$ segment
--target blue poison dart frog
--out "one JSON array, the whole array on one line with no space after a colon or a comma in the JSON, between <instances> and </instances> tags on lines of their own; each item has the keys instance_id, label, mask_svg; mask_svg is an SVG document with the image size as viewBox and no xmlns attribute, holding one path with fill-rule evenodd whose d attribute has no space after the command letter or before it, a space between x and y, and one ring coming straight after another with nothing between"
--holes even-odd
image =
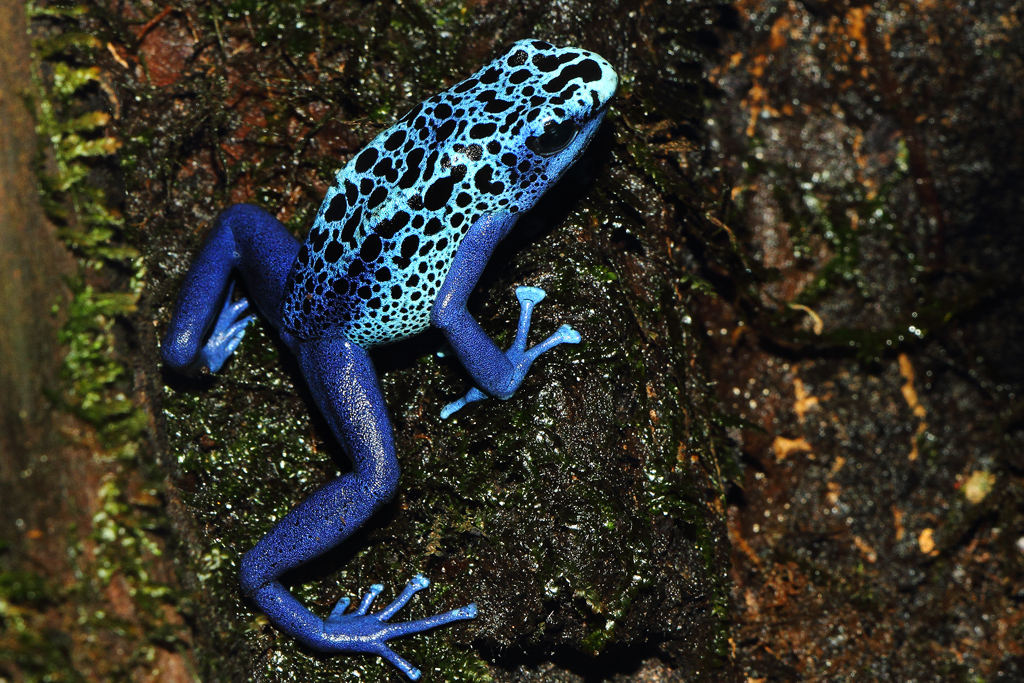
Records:
<instances>
[{"instance_id":1,"label":"blue poison dart frog","mask_svg":"<svg viewBox=\"0 0 1024 683\"><path fill-rule=\"evenodd\" d=\"M280 582L281 576L343 542L395 494L399 475L390 420L367 349L419 333L432 324L439 327L476 386L440 412L445 418L468 403L488 397L510 398L537 356L559 344L580 342L579 334L566 324L537 346L525 348L532 309L545 295L538 287L518 287L521 315L511 348L503 353L467 311L466 303L495 246L583 152L602 120L618 79L609 63L593 52L524 39L471 77L421 103L376 138L339 171L304 242L300 243L270 214L252 205L238 204L224 210L185 277L162 348L165 363L184 374L217 372L239 343L252 319L246 298L232 300L233 279L240 275L251 299L295 355L318 407L354 465L352 471L325 485L284 518L242 559L241 580L244 591L277 627L318 652L369 652L388 659L413 680L421 673L388 646L388 640L476 616L475 604L412 622L389 621L430 580L417 574L391 604L373 614L369 608L383 586L374 584L354 611L346 612L350 599L342 597L326 619L309 612Z\"/></svg>"}]
</instances>

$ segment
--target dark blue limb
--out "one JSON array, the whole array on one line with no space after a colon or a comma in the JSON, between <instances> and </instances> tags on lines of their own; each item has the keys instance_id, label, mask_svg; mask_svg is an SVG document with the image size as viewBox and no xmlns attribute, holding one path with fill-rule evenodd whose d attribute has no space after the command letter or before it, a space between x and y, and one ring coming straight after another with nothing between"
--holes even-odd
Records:
<instances>
[{"instance_id":1,"label":"dark blue limb","mask_svg":"<svg viewBox=\"0 0 1024 683\"><path fill-rule=\"evenodd\" d=\"M295 351L312 394L338 440L352 459L353 471L325 485L292 511L245 556L242 563L242 588L278 627L312 648L326 652L360 652L377 654L386 658L415 680L420 673L385 644L387 640L475 616L474 604L416 622L392 624L386 622L419 590L430 583L418 576L389 607L376 614L368 614L371 601L383 588L375 585L355 613L344 614L349 599L341 600L327 619L321 619L302 606L279 581L280 575L313 559L344 541L395 494L399 472L389 420L375 371L365 350L349 341L342 338L297 343Z\"/></svg>"},{"instance_id":2,"label":"dark blue limb","mask_svg":"<svg viewBox=\"0 0 1024 683\"><path fill-rule=\"evenodd\" d=\"M160 348L166 363L180 372L192 374L206 370L216 372L238 345L252 316L244 315L249 303L244 298L231 302L234 271L240 274L256 306L279 329L285 281L301 244L274 217L255 206L238 203L221 213L209 237L184 278L169 329Z\"/></svg>"},{"instance_id":3,"label":"dark blue limb","mask_svg":"<svg viewBox=\"0 0 1024 683\"><path fill-rule=\"evenodd\" d=\"M496 245L504 237L515 222L515 216L486 216L473 225L460 245L433 307L431 317L432 323L441 329L454 351L477 385L462 398L444 407L441 413L443 419L467 404L491 396L504 400L512 396L521 383L534 360L543 352L561 343L578 343L581 336L566 324L541 343L527 350L526 345L533 307L546 296L542 289L531 287L519 287L516 292L521 304L521 313L514 342L508 352L502 352L468 312L466 303Z\"/></svg>"}]
</instances>

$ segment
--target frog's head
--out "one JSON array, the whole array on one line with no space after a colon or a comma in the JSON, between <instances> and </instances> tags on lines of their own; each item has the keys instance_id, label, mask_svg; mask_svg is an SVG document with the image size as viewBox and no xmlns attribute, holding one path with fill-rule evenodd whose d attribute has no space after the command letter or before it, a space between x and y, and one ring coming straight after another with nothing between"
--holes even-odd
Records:
<instances>
[{"instance_id":1,"label":"frog's head","mask_svg":"<svg viewBox=\"0 0 1024 683\"><path fill-rule=\"evenodd\" d=\"M504 70L503 81L509 89L516 88L514 96L528 106L512 129L515 153L521 163L532 165L530 175L546 175L549 184L557 180L568 166L581 154L601 122L617 86L617 75L609 63L596 53L574 48L559 48L539 40L523 40L514 44L508 53L484 70L497 67Z\"/></svg>"},{"instance_id":2,"label":"frog's head","mask_svg":"<svg viewBox=\"0 0 1024 683\"><path fill-rule=\"evenodd\" d=\"M450 168L460 180L469 204L462 204L470 213L510 212L515 214L530 208L580 155L601 122L617 84L617 76L609 63L597 54L577 48L559 48L538 40L522 40L469 78L423 103L401 121L413 126L424 146L437 154L442 173Z\"/></svg>"}]
</instances>

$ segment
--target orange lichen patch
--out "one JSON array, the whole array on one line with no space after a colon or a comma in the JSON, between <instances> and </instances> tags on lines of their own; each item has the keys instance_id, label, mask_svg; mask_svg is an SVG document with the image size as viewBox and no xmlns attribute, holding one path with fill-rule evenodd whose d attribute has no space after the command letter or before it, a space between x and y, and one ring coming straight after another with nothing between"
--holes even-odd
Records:
<instances>
[{"instance_id":1,"label":"orange lichen patch","mask_svg":"<svg viewBox=\"0 0 1024 683\"><path fill-rule=\"evenodd\" d=\"M728 526L730 541L735 549L740 549L754 565L760 567L762 562L755 549L746 540L741 531L740 521L736 515L730 513L728 521Z\"/></svg>"},{"instance_id":2,"label":"orange lichen patch","mask_svg":"<svg viewBox=\"0 0 1024 683\"><path fill-rule=\"evenodd\" d=\"M997 20L1001 28L1007 31L1015 31L1020 29L1021 25L1021 21L1019 17L1014 14L999 16ZM995 37L1002 41L1006 41L1009 40L1009 36L1005 34L1000 34L996 33L989 37Z\"/></svg>"},{"instance_id":3,"label":"orange lichen patch","mask_svg":"<svg viewBox=\"0 0 1024 683\"><path fill-rule=\"evenodd\" d=\"M820 316L812 309L806 305L789 303L789 308L802 311L808 314L812 323L812 329L815 335L820 335L823 330L823 322Z\"/></svg>"},{"instance_id":4,"label":"orange lichen patch","mask_svg":"<svg viewBox=\"0 0 1024 683\"><path fill-rule=\"evenodd\" d=\"M812 451L810 444L802 437L795 439L788 439L784 437L778 436L773 441L773 448L777 462L781 462L792 453L801 452L808 452Z\"/></svg>"},{"instance_id":5,"label":"orange lichen patch","mask_svg":"<svg viewBox=\"0 0 1024 683\"><path fill-rule=\"evenodd\" d=\"M792 23L788 16L784 14L776 20L771 29L769 41L769 48L774 51L781 49L786 44L786 35L791 27Z\"/></svg>"},{"instance_id":6,"label":"orange lichen patch","mask_svg":"<svg viewBox=\"0 0 1024 683\"><path fill-rule=\"evenodd\" d=\"M877 561L877 553L871 545L858 536L854 536L853 539L855 545L862 554L867 562L874 563Z\"/></svg>"},{"instance_id":7,"label":"orange lichen patch","mask_svg":"<svg viewBox=\"0 0 1024 683\"><path fill-rule=\"evenodd\" d=\"M961 489L965 497L970 503L975 504L980 503L991 491L996 481L996 476L992 473L979 470L975 470L970 476L963 485Z\"/></svg>"},{"instance_id":8,"label":"orange lichen patch","mask_svg":"<svg viewBox=\"0 0 1024 683\"><path fill-rule=\"evenodd\" d=\"M857 58L860 61L867 61L868 57L867 52L867 42L866 23L867 7L852 7L847 10L845 19L847 34L850 40L856 42L859 47Z\"/></svg>"},{"instance_id":9,"label":"orange lichen patch","mask_svg":"<svg viewBox=\"0 0 1024 683\"><path fill-rule=\"evenodd\" d=\"M931 528L926 528L918 535L918 545L922 553L932 556L938 555L938 552L934 538L934 530Z\"/></svg>"},{"instance_id":10,"label":"orange lichen patch","mask_svg":"<svg viewBox=\"0 0 1024 683\"><path fill-rule=\"evenodd\" d=\"M918 443L920 436L923 435L927 428L927 423L921 422L911 440L911 450L908 456L908 460L913 461L917 460L920 455Z\"/></svg>"},{"instance_id":11,"label":"orange lichen patch","mask_svg":"<svg viewBox=\"0 0 1024 683\"><path fill-rule=\"evenodd\" d=\"M756 130L757 119L765 109L770 109L763 103L767 100L766 91L759 84L755 83L748 93L748 101L744 102L750 110L749 122L746 131L747 137L753 137Z\"/></svg>"},{"instance_id":12,"label":"orange lichen patch","mask_svg":"<svg viewBox=\"0 0 1024 683\"><path fill-rule=\"evenodd\" d=\"M818 397L810 395L801 379L795 377L793 384L796 399L794 403L794 409L801 424L805 421L806 413L813 409L817 409L819 405L819 401Z\"/></svg>"},{"instance_id":13,"label":"orange lichen patch","mask_svg":"<svg viewBox=\"0 0 1024 683\"><path fill-rule=\"evenodd\" d=\"M903 521L904 514L900 509L895 506L892 507L892 512L894 520L895 534L895 538L897 542L901 541L905 536L906 530Z\"/></svg>"},{"instance_id":14,"label":"orange lichen patch","mask_svg":"<svg viewBox=\"0 0 1024 683\"><path fill-rule=\"evenodd\" d=\"M836 456L832 466L831 467L829 472L829 476L832 477L836 474L842 469L845 464L846 460L843 456Z\"/></svg>"},{"instance_id":15,"label":"orange lichen patch","mask_svg":"<svg viewBox=\"0 0 1024 683\"><path fill-rule=\"evenodd\" d=\"M740 66L746 53L738 52L731 54L726 63L717 65L711 68L708 72L708 81L713 84L717 83L719 79L724 73L735 69Z\"/></svg>"},{"instance_id":16,"label":"orange lichen patch","mask_svg":"<svg viewBox=\"0 0 1024 683\"><path fill-rule=\"evenodd\" d=\"M878 194L879 184L877 178L871 172L873 157L863 152L865 138L862 130L855 126L851 126L852 137L850 142L851 156L857 167L856 173L857 181L865 190L865 200L870 201L875 200ZM847 214L851 222L851 230L857 230L859 219L859 214L851 208ZM865 69L860 78L866 79L868 75Z\"/></svg>"},{"instance_id":17,"label":"orange lichen patch","mask_svg":"<svg viewBox=\"0 0 1024 683\"><path fill-rule=\"evenodd\" d=\"M908 405L912 410L915 416L923 419L926 415L926 410L919 402L918 396L914 384L914 371L907 354L900 354L898 359L901 376L907 381L900 389Z\"/></svg>"},{"instance_id":18,"label":"orange lichen patch","mask_svg":"<svg viewBox=\"0 0 1024 683\"><path fill-rule=\"evenodd\" d=\"M730 195L730 201L736 201L736 198L741 194L746 191L755 189L748 185L742 184L731 188Z\"/></svg>"},{"instance_id":19,"label":"orange lichen patch","mask_svg":"<svg viewBox=\"0 0 1024 683\"><path fill-rule=\"evenodd\" d=\"M770 60L770 56L766 54L758 54L753 57L753 63L747 68L752 84L741 104L748 109L750 115L746 132L749 138L755 134L757 119L765 113L775 117L779 115L779 110L769 103L769 90L760 84L760 80L764 75Z\"/></svg>"},{"instance_id":20,"label":"orange lichen patch","mask_svg":"<svg viewBox=\"0 0 1024 683\"><path fill-rule=\"evenodd\" d=\"M916 432L911 438L911 450L908 456L909 460L914 461L918 459L919 455L918 441L925 432L928 426L924 419L927 415L926 409L920 404L914 383L915 376L913 367L907 355L901 353L898 358L900 374L906 381L901 388L901 392L906 402L915 416L920 420Z\"/></svg>"},{"instance_id":21,"label":"orange lichen patch","mask_svg":"<svg viewBox=\"0 0 1024 683\"><path fill-rule=\"evenodd\" d=\"M826 486L828 490L826 494L826 500L833 506L837 504L843 488L837 482L827 482Z\"/></svg>"}]
</instances>

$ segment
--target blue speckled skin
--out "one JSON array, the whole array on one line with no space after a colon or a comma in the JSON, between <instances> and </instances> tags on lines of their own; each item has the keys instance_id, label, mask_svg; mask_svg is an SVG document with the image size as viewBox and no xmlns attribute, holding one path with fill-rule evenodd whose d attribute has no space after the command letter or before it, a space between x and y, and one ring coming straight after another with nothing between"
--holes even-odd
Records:
<instances>
[{"instance_id":1,"label":"blue speckled skin","mask_svg":"<svg viewBox=\"0 0 1024 683\"><path fill-rule=\"evenodd\" d=\"M511 397L537 356L560 343L578 343L580 336L567 325L530 350L525 347L533 308L545 295L538 287L520 287L516 292L523 309L511 349L502 352L469 314L465 304L493 250L517 221L580 155L600 123L618 81L610 65L594 53L525 39L468 79L422 103L374 139L337 174L305 242L300 244L267 212L246 204L225 209L185 277L162 351L166 364L186 374L217 372L245 334L248 299L232 300L233 278L240 275L253 302L296 355L314 399L354 465L353 471L325 485L286 517L242 559L242 588L278 627L311 648L324 652L367 652L385 657L414 680L420 672L388 647L389 639L475 616L475 604L418 621L392 624L387 621L430 581L417 575L390 606L371 614L368 609L383 587L374 585L354 612L344 613L350 601L342 598L326 620L306 610L279 581L282 574L315 558L346 539L395 494L399 472L390 421L367 349L419 333L432 323L440 328L476 385L466 396L441 410L444 418L473 400Z\"/></svg>"}]
</instances>

